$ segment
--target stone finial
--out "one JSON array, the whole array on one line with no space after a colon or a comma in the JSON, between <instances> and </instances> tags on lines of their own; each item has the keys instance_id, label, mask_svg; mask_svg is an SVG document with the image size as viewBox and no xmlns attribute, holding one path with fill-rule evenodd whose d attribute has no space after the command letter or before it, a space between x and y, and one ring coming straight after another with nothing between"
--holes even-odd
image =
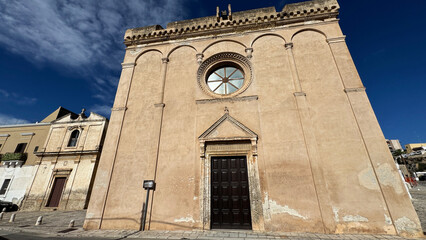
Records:
<instances>
[{"instance_id":1,"label":"stone finial","mask_svg":"<svg viewBox=\"0 0 426 240\"><path fill-rule=\"evenodd\" d=\"M74 227L75 223L75 220L71 220L68 226L69 227Z\"/></svg>"},{"instance_id":2,"label":"stone finial","mask_svg":"<svg viewBox=\"0 0 426 240\"><path fill-rule=\"evenodd\" d=\"M16 213L13 213L10 218L9 222L14 222L16 215Z\"/></svg>"},{"instance_id":3,"label":"stone finial","mask_svg":"<svg viewBox=\"0 0 426 240\"><path fill-rule=\"evenodd\" d=\"M5 206L2 210L2 212L6 212L6 208Z\"/></svg>"},{"instance_id":4,"label":"stone finial","mask_svg":"<svg viewBox=\"0 0 426 240\"><path fill-rule=\"evenodd\" d=\"M227 115L229 113L229 109L225 106L224 111Z\"/></svg>"},{"instance_id":5,"label":"stone finial","mask_svg":"<svg viewBox=\"0 0 426 240\"><path fill-rule=\"evenodd\" d=\"M232 20L232 19L231 4L228 4L228 19L231 20Z\"/></svg>"},{"instance_id":6,"label":"stone finial","mask_svg":"<svg viewBox=\"0 0 426 240\"><path fill-rule=\"evenodd\" d=\"M42 224L42 218L44 217L40 216L37 218L37 220L35 224L37 226Z\"/></svg>"},{"instance_id":7,"label":"stone finial","mask_svg":"<svg viewBox=\"0 0 426 240\"><path fill-rule=\"evenodd\" d=\"M83 118L87 118L87 116L85 114L86 109L84 108L82 108L81 113L78 115Z\"/></svg>"},{"instance_id":8,"label":"stone finial","mask_svg":"<svg viewBox=\"0 0 426 240\"><path fill-rule=\"evenodd\" d=\"M216 9L216 14L217 22L221 21L220 20L220 16L219 12L220 14L219 6L217 6Z\"/></svg>"}]
</instances>

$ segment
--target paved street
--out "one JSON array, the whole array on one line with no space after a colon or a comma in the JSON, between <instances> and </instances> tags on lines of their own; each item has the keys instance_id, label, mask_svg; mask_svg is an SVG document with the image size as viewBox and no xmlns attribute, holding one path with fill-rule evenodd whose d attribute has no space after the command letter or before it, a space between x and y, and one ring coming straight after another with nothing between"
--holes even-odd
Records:
<instances>
[{"instance_id":1,"label":"paved street","mask_svg":"<svg viewBox=\"0 0 426 240\"><path fill-rule=\"evenodd\" d=\"M414 206L422 224L422 228L425 233L426 231L426 181L421 181L423 182L419 182L418 186L410 190L413 199L412 200Z\"/></svg>"},{"instance_id":2,"label":"paved street","mask_svg":"<svg viewBox=\"0 0 426 240\"><path fill-rule=\"evenodd\" d=\"M289 239L293 240L306 239L405 239L397 236L381 235L362 235L350 234L340 235L304 233L257 233L250 231L151 231L142 232L138 231L116 230L108 230L84 231L82 227L85 215L85 211L71 211L67 212L17 212L15 222L11 223L8 222L12 213L5 213L3 218L0 222L0 240L20 240L61 239L80 239L78 240L90 239L94 240L99 239L200 239L210 239L214 240L229 239L233 240L274 239ZM426 229L426 183L422 182L416 187L410 190L413 200L413 204L421 220L423 229ZM43 217L43 222L40 226L35 226L36 220L41 214ZM70 220L74 220L76 225L72 228L68 227Z\"/></svg>"}]
</instances>

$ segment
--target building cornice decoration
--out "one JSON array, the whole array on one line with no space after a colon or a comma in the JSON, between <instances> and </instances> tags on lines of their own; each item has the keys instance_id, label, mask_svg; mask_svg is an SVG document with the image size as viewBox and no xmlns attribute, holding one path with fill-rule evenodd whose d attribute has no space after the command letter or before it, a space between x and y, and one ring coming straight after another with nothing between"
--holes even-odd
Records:
<instances>
[{"instance_id":1,"label":"building cornice decoration","mask_svg":"<svg viewBox=\"0 0 426 240\"><path fill-rule=\"evenodd\" d=\"M202 134L199 136L199 140L205 142L205 141L230 140L243 140L241 139L257 140L258 136L257 134L243 124L232 117L226 109L224 115L219 119L210 127ZM211 133L219 127L224 121L228 121L235 126L241 129L242 131L247 133L248 137L246 136L236 137L232 139L221 139L213 138L209 137L210 133Z\"/></svg>"},{"instance_id":2,"label":"building cornice decoration","mask_svg":"<svg viewBox=\"0 0 426 240\"><path fill-rule=\"evenodd\" d=\"M39 157L46 156L52 156L69 155L75 155L92 154L96 154L100 153L100 149L99 148L95 150L82 150L68 151L64 151L46 152L35 152L34 154Z\"/></svg>"},{"instance_id":3,"label":"building cornice decoration","mask_svg":"<svg viewBox=\"0 0 426 240\"><path fill-rule=\"evenodd\" d=\"M84 129L84 127L80 125L76 125L74 126L70 126L66 128L70 131L71 131L75 129L77 129L81 131L85 130Z\"/></svg>"},{"instance_id":4,"label":"building cornice decoration","mask_svg":"<svg viewBox=\"0 0 426 240\"><path fill-rule=\"evenodd\" d=\"M251 96L235 97L231 98L227 98L209 99L202 99L196 100L196 104L204 104L222 102L234 102L245 101L249 101L258 100L258 95L253 95Z\"/></svg>"},{"instance_id":5,"label":"building cornice decoration","mask_svg":"<svg viewBox=\"0 0 426 240\"><path fill-rule=\"evenodd\" d=\"M315 0L298 4L289 4L285 6L281 12L277 12L273 7L246 11L234 13L231 18L218 21L216 16L212 16L198 19L194 19L169 23L166 29L158 25L149 26L140 28L130 29L125 33L124 44L127 46L179 39L213 34L224 33L239 32L247 30L252 30L292 24L302 22L317 20L323 21L327 19L337 19L339 12L339 6L336 0Z\"/></svg>"}]
</instances>

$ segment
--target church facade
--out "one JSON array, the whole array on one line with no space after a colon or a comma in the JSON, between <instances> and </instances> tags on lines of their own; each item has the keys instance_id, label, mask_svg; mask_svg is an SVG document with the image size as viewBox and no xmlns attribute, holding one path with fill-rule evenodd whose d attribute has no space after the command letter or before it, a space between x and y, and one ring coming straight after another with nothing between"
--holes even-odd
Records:
<instances>
[{"instance_id":1,"label":"church facade","mask_svg":"<svg viewBox=\"0 0 426 240\"><path fill-rule=\"evenodd\" d=\"M250 229L254 231L273 231L335 233L372 233L420 236L422 232L419 220L394 163L381 130L345 42L345 38L338 23L339 5L335 0L315 0L287 5L279 12L272 7L232 13L230 6L227 11L220 11L214 16L169 23L165 29L158 25L126 30L125 38L126 51L120 80L84 226L87 229L141 229L143 207L147 205L146 230L217 229ZM155 180L156 187L145 203L147 191L142 186L143 180Z\"/></svg>"}]
</instances>

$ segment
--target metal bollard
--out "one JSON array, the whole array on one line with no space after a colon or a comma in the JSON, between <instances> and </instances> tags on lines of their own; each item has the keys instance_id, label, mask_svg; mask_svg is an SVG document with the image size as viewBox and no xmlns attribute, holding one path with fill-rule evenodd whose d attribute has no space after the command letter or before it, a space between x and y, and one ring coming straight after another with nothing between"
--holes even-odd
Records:
<instances>
[{"instance_id":1,"label":"metal bollard","mask_svg":"<svg viewBox=\"0 0 426 240\"><path fill-rule=\"evenodd\" d=\"M39 216L35 224L37 226L42 224L42 218L44 217L40 216Z\"/></svg>"},{"instance_id":2,"label":"metal bollard","mask_svg":"<svg viewBox=\"0 0 426 240\"><path fill-rule=\"evenodd\" d=\"M9 222L14 222L16 215L17 214L13 213L10 218Z\"/></svg>"},{"instance_id":3,"label":"metal bollard","mask_svg":"<svg viewBox=\"0 0 426 240\"><path fill-rule=\"evenodd\" d=\"M71 220L68 226L69 227L74 227L75 221L76 220Z\"/></svg>"},{"instance_id":4,"label":"metal bollard","mask_svg":"<svg viewBox=\"0 0 426 240\"><path fill-rule=\"evenodd\" d=\"M0 215L0 220L4 219L3 218L4 212L1 212Z\"/></svg>"}]
</instances>

